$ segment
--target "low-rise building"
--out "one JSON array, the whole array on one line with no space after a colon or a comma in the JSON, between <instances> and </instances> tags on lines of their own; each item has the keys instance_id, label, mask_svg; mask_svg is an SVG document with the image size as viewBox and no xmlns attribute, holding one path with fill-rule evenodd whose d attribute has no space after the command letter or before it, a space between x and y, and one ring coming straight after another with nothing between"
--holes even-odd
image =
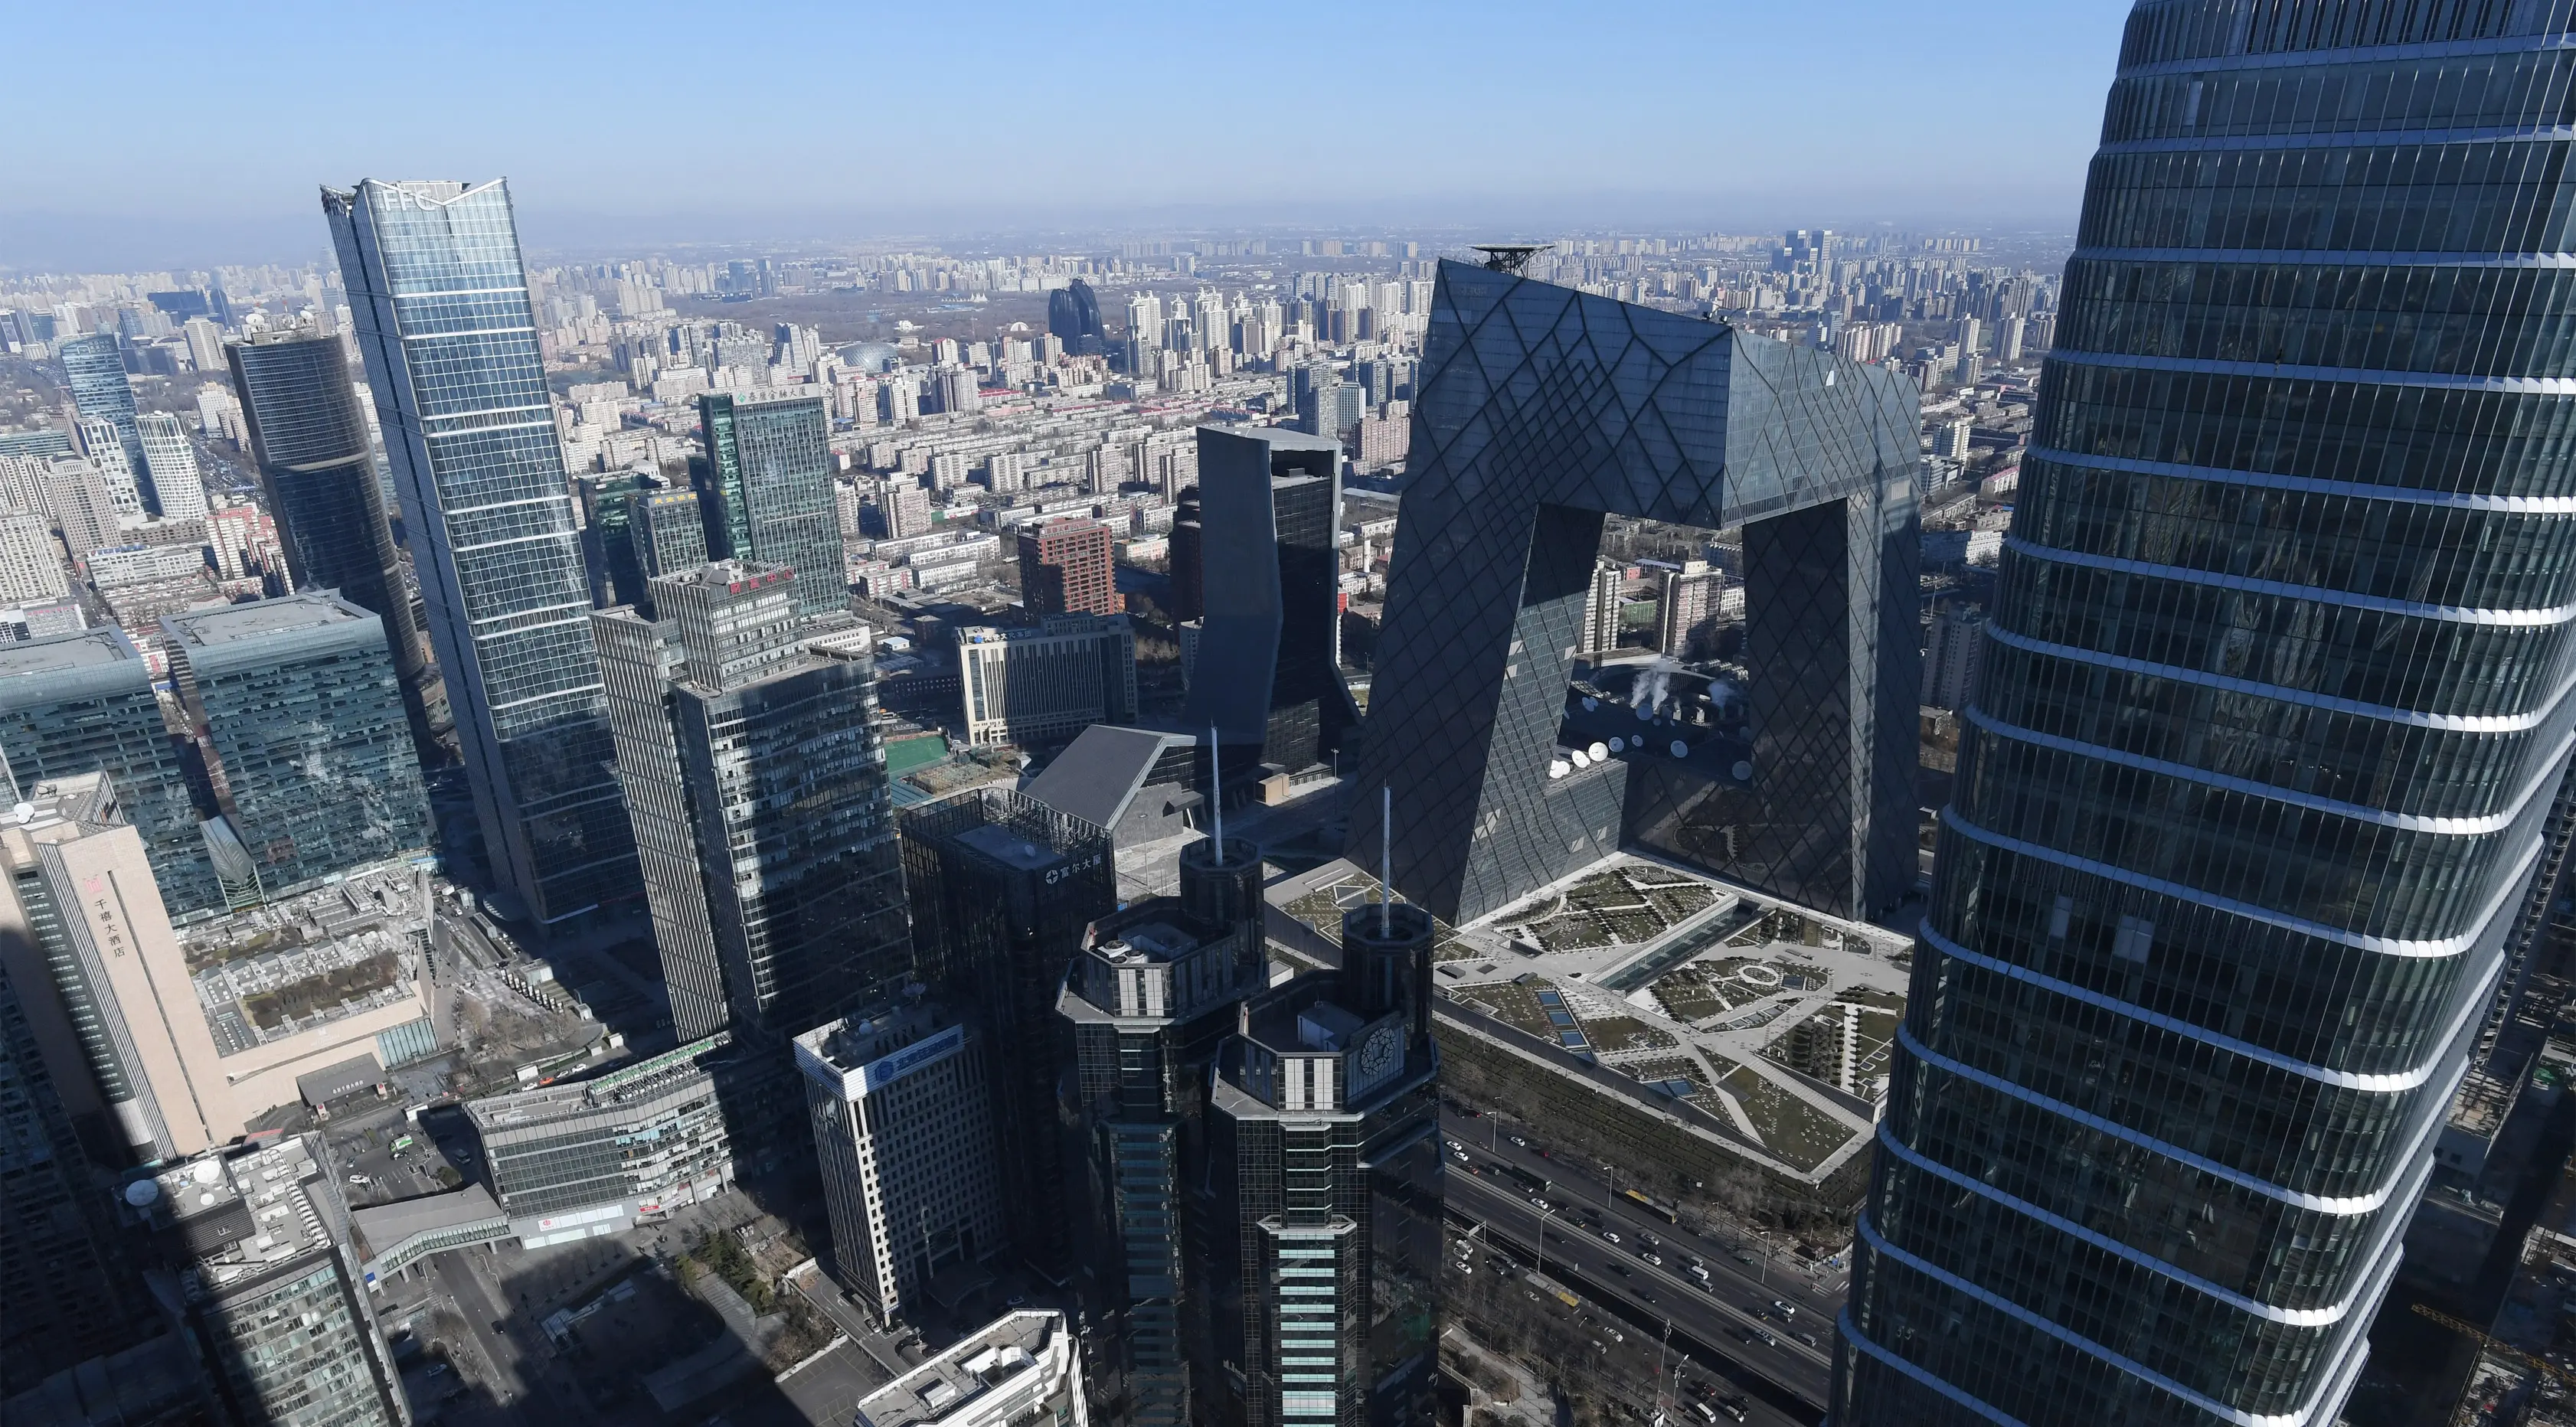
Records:
<instances>
[{"instance_id":1,"label":"low-rise building","mask_svg":"<svg viewBox=\"0 0 2576 1427\"><path fill-rule=\"evenodd\" d=\"M860 1400L857 1427L1014 1427L1030 1423L1052 1423L1056 1427L1089 1427L1078 1344L1061 1313L1031 1310L1009 1313Z\"/></svg>"},{"instance_id":2,"label":"low-rise building","mask_svg":"<svg viewBox=\"0 0 2576 1427\"><path fill-rule=\"evenodd\" d=\"M466 1107L482 1145L499 1208L522 1247L533 1248L620 1232L682 1205L711 1198L733 1181L734 1159L718 1089L731 1067L721 1054L731 1043L730 1033L720 1033L592 1078L475 1100Z\"/></svg>"},{"instance_id":3,"label":"low-rise building","mask_svg":"<svg viewBox=\"0 0 2576 1427\"><path fill-rule=\"evenodd\" d=\"M1070 739L1092 723L1132 721L1137 709L1134 634L1125 615L1051 615L1034 628L968 627L958 633L964 724L969 742L1033 744Z\"/></svg>"}]
</instances>

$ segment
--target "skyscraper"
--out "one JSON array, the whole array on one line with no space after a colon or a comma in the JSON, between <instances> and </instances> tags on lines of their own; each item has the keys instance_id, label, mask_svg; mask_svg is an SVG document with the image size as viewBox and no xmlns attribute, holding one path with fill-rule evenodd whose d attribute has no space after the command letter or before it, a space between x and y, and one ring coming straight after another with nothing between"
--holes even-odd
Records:
<instances>
[{"instance_id":1,"label":"skyscraper","mask_svg":"<svg viewBox=\"0 0 2576 1427\"><path fill-rule=\"evenodd\" d=\"M1189 726L1217 728L1223 744L1258 749L1257 761L1291 773L1331 761L1359 717L1339 666L1340 589L1336 531L1340 509L1339 444L1276 427L1235 430L1201 426L1197 433L1204 550L1201 573L1205 626L1190 686Z\"/></svg>"},{"instance_id":2,"label":"skyscraper","mask_svg":"<svg viewBox=\"0 0 2576 1427\"><path fill-rule=\"evenodd\" d=\"M803 618L847 612L849 604L832 471L827 403L823 397L784 396L755 400L716 392L698 397L701 431L707 452L701 505L710 556L785 566L794 572L797 615Z\"/></svg>"},{"instance_id":3,"label":"skyscraper","mask_svg":"<svg viewBox=\"0 0 2576 1427\"><path fill-rule=\"evenodd\" d=\"M1963 740L1859 1238L1835 1381L1836 1422L2334 1423L2354 1380L2525 892L2576 722L2567 580L2575 550L2564 355L2555 337L2570 188L2561 95L2570 6L2146 0L2131 12L2088 191Z\"/></svg>"},{"instance_id":4,"label":"skyscraper","mask_svg":"<svg viewBox=\"0 0 2576 1427\"><path fill-rule=\"evenodd\" d=\"M1221 854L1212 838L1193 844L1180 856L1180 895L1147 899L1094 922L1056 1004L1073 1031L1072 1105L1080 1156L1069 1173L1075 1229L1075 1283L1096 1338L1087 1356L1095 1399L1108 1419L1141 1427L1175 1427L1192 1420L1187 1368L1194 1345L1207 1358L1211 1286L1204 1246L1232 1241L1240 1226L1217 1218L1207 1198L1208 1152L1206 1116L1211 1070L1237 1023L1228 1011L1267 984L1260 858L1251 842L1230 839Z\"/></svg>"},{"instance_id":5,"label":"skyscraper","mask_svg":"<svg viewBox=\"0 0 2576 1427\"><path fill-rule=\"evenodd\" d=\"M161 620L182 702L207 739L234 828L252 857L262 890L271 899L289 896L364 865L427 847L430 821L417 761L405 727L398 681L379 618L325 592L307 592L274 599L184 612Z\"/></svg>"},{"instance_id":6,"label":"skyscraper","mask_svg":"<svg viewBox=\"0 0 2576 1427\"><path fill-rule=\"evenodd\" d=\"M1100 355L1106 352L1106 335L1095 291L1080 278L1075 278L1065 287L1049 294L1048 331L1063 342L1067 350L1075 355Z\"/></svg>"},{"instance_id":7,"label":"skyscraper","mask_svg":"<svg viewBox=\"0 0 2576 1427\"><path fill-rule=\"evenodd\" d=\"M137 422L137 408L117 337L104 333L95 333L63 339L55 349L78 415L109 422L149 511L159 512Z\"/></svg>"},{"instance_id":8,"label":"skyscraper","mask_svg":"<svg viewBox=\"0 0 2576 1427\"><path fill-rule=\"evenodd\" d=\"M1111 537L1108 528L1092 520L1075 518L1050 521L1034 528L1023 526L1016 537L1023 606L1031 616L1083 613L1106 615L1124 613L1124 600L1115 587Z\"/></svg>"},{"instance_id":9,"label":"skyscraper","mask_svg":"<svg viewBox=\"0 0 2576 1427\"><path fill-rule=\"evenodd\" d=\"M152 412L136 416L136 427L161 518L173 520L205 519L209 508L199 468L179 417L168 413Z\"/></svg>"},{"instance_id":10,"label":"skyscraper","mask_svg":"<svg viewBox=\"0 0 2576 1427\"><path fill-rule=\"evenodd\" d=\"M977 1016L997 1046L1006 1047L993 1074L994 1120L1003 1145L1004 1198L1015 1245L1025 1262L1061 1282L1070 1263L1062 1147L1056 1128L1056 1085L1068 1053L1055 999L1090 922L1116 909L1116 874L1106 831L1013 791L989 789L909 811L901 821L905 881L911 898L919 975L954 1011Z\"/></svg>"},{"instance_id":11,"label":"skyscraper","mask_svg":"<svg viewBox=\"0 0 2576 1427\"><path fill-rule=\"evenodd\" d=\"M624 779L676 1027L688 1038L731 1024L789 1036L843 1014L901 982L910 961L899 848L875 712L871 641L863 629L808 639L796 622L792 576L782 567L725 561L652 580L658 623L621 609L593 615L617 740L617 772Z\"/></svg>"},{"instance_id":12,"label":"skyscraper","mask_svg":"<svg viewBox=\"0 0 2576 1427\"><path fill-rule=\"evenodd\" d=\"M339 338L301 332L257 334L225 348L266 507L273 518L294 589L334 589L348 603L379 616L400 678L416 741L427 741L427 715L419 694L425 662L376 474L369 431Z\"/></svg>"},{"instance_id":13,"label":"skyscraper","mask_svg":"<svg viewBox=\"0 0 2576 1427\"><path fill-rule=\"evenodd\" d=\"M146 662L122 629L105 627L0 646L0 764L20 792L38 782L99 772L109 775L124 816L140 835L162 897L174 915L216 910L224 905L174 741L163 719Z\"/></svg>"},{"instance_id":14,"label":"skyscraper","mask_svg":"<svg viewBox=\"0 0 2576 1427\"><path fill-rule=\"evenodd\" d=\"M634 849L617 782L573 514L505 184L363 181L351 189L322 192L400 499L433 639L455 720L491 875L539 923L557 922L640 891Z\"/></svg>"}]
</instances>

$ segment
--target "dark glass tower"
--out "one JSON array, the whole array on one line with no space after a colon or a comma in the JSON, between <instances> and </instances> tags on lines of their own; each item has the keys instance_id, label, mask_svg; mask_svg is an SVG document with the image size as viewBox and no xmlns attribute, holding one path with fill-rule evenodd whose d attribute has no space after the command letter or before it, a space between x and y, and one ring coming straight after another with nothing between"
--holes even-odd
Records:
<instances>
[{"instance_id":1,"label":"dark glass tower","mask_svg":"<svg viewBox=\"0 0 2576 1427\"><path fill-rule=\"evenodd\" d=\"M233 387L242 406L260 483L296 589L336 590L343 599L381 618L417 740L426 740L427 724L419 690L425 662L376 474L368 430L341 343L337 337L295 333L253 337L226 347Z\"/></svg>"},{"instance_id":2,"label":"dark glass tower","mask_svg":"<svg viewBox=\"0 0 2576 1427\"><path fill-rule=\"evenodd\" d=\"M2570 1L2385 5L2336 0L2146 0L2131 13L2089 188L1963 744L1842 1326L1833 1418L1842 1423L2332 1424L2352 1384L2534 868L2571 745L2570 620L2576 617L2576 425L2565 330L2576 301L2568 136Z\"/></svg>"},{"instance_id":3,"label":"dark glass tower","mask_svg":"<svg viewBox=\"0 0 2576 1427\"><path fill-rule=\"evenodd\" d=\"M1204 628L1191 683L1190 726L1217 728L1223 745L1258 750L1258 761L1291 772L1330 762L1359 717L1339 667L1339 566L1334 540L1340 504L1339 443L1273 427L1236 431L1204 426L1198 430L1200 532L1197 557Z\"/></svg>"},{"instance_id":4,"label":"dark glass tower","mask_svg":"<svg viewBox=\"0 0 2576 1427\"><path fill-rule=\"evenodd\" d=\"M799 397L753 400L709 393L699 398L701 430L707 453L701 508L710 556L786 566L794 572L797 614L804 618L848 612L849 602L829 444L829 420L822 397Z\"/></svg>"},{"instance_id":5,"label":"dark glass tower","mask_svg":"<svg viewBox=\"0 0 2576 1427\"><path fill-rule=\"evenodd\" d=\"M118 339L103 332L64 339L55 349L77 412L80 417L107 421L114 427L148 512L158 514L160 507L140 435L135 400Z\"/></svg>"},{"instance_id":6,"label":"dark glass tower","mask_svg":"<svg viewBox=\"0 0 2576 1427\"><path fill-rule=\"evenodd\" d=\"M1007 1149L1001 1168L1015 1246L1024 1260L1054 1281L1064 1282L1071 1264L1064 1154L1057 1118L1058 1084L1069 1058L1057 997L1091 923L1117 909L1116 876L1109 835L1097 825L1060 813L1016 792L989 789L905 813L901 820L904 872L912 907L917 968L948 1006L980 1018L997 1051L993 1085L996 1130Z\"/></svg>"},{"instance_id":7,"label":"dark glass tower","mask_svg":"<svg viewBox=\"0 0 2576 1427\"><path fill-rule=\"evenodd\" d=\"M641 893L636 858L617 780L573 513L506 186L369 180L322 194L380 420L493 879L541 923L553 923Z\"/></svg>"},{"instance_id":8,"label":"dark glass tower","mask_svg":"<svg viewBox=\"0 0 2576 1427\"><path fill-rule=\"evenodd\" d=\"M1106 351L1106 336L1096 294L1088 284L1076 277L1066 287L1049 294L1048 325L1050 333L1062 341L1067 351L1076 355L1096 355Z\"/></svg>"}]
</instances>

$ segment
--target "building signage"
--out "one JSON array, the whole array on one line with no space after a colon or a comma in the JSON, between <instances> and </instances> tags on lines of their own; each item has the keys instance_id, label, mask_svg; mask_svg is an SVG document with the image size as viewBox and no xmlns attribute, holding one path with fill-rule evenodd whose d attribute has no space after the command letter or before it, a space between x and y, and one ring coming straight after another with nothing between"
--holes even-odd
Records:
<instances>
[{"instance_id":1,"label":"building signage","mask_svg":"<svg viewBox=\"0 0 2576 1427\"><path fill-rule=\"evenodd\" d=\"M859 1073L861 1094L871 1093L905 1076L945 1059L962 1049L964 1030L963 1025L955 1025L901 1050L864 1066Z\"/></svg>"}]
</instances>

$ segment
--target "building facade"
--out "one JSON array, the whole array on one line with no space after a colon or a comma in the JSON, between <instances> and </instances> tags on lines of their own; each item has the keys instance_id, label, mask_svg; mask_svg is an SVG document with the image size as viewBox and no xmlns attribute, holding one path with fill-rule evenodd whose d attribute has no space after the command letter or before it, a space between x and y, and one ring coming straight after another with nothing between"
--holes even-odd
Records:
<instances>
[{"instance_id":1,"label":"building facade","mask_svg":"<svg viewBox=\"0 0 2576 1427\"><path fill-rule=\"evenodd\" d=\"M158 512L151 498L150 478L137 420L137 408L118 338L104 332L65 338L54 347L76 410L80 418L107 422L149 514Z\"/></svg>"},{"instance_id":2,"label":"building facade","mask_svg":"<svg viewBox=\"0 0 2576 1427\"><path fill-rule=\"evenodd\" d=\"M493 877L541 925L640 893L636 859L616 777L597 660L587 632L590 601L508 193L503 183L366 182L322 192L399 499Z\"/></svg>"},{"instance_id":3,"label":"building facade","mask_svg":"<svg viewBox=\"0 0 2576 1427\"><path fill-rule=\"evenodd\" d=\"M1199 428L1196 434L1204 549L1201 559L1203 628L1192 672L1188 725L1215 728L1224 746L1258 752L1254 761L1291 774L1333 760L1358 723L1357 709L1340 672L1338 527L1340 510L1339 443L1278 428Z\"/></svg>"},{"instance_id":4,"label":"building facade","mask_svg":"<svg viewBox=\"0 0 2576 1427\"><path fill-rule=\"evenodd\" d=\"M918 975L954 1012L975 1017L994 1045L1007 1047L992 1076L996 1133L1010 1150L1001 1160L1003 1195L1014 1245L1023 1260L1053 1281L1064 1281L1070 1262L1063 1149L1057 1126L1057 1081L1069 1054L1055 999L1089 924L1117 907L1116 872L1107 832L1015 792L985 789L907 811L901 821L905 880L911 900Z\"/></svg>"},{"instance_id":5,"label":"building facade","mask_svg":"<svg viewBox=\"0 0 2576 1427\"><path fill-rule=\"evenodd\" d=\"M912 1306L940 1274L981 1262L1007 1250L1009 1241L1000 1199L986 1041L976 1030L918 995L903 995L795 1037L794 1055L803 1079L831 1229L834 1278L864 1300L880 1322L889 1322Z\"/></svg>"},{"instance_id":6,"label":"building facade","mask_svg":"<svg viewBox=\"0 0 2576 1427\"><path fill-rule=\"evenodd\" d=\"M1126 616L1067 615L1046 617L1034 628L967 627L957 632L965 732L969 743L1038 745L1070 739L1092 724L1132 720L1138 708L1133 630Z\"/></svg>"},{"instance_id":7,"label":"building facade","mask_svg":"<svg viewBox=\"0 0 2576 1427\"><path fill-rule=\"evenodd\" d=\"M157 516L170 520L204 520L209 508L199 467L179 416L168 413L148 412L136 416L136 428L158 505Z\"/></svg>"},{"instance_id":8,"label":"building facade","mask_svg":"<svg viewBox=\"0 0 2576 1427\"><path fill-rule=\"evenodd\" d=\"M599 1076L471 1101L466 1106L488 1166L492 1191L522 1247L535 1248L613 1234L721 1192L734 1178L735 1164L726 1111L747 1071L722 1032Z\"/></svg>"},{"instance_id":9,"label":"building facade","mask_svg":"<svg viewBox=\"0 0 2576 1427\"><path fill-rule=\"evenodd\" d=\"M165 725L146 660L123 631L112 626L0 646L0 761L17 787L96 772L110 776L122 814L142 839L163 899L176 917L213 912L224 905L173 737Z\"/></svg>"},{"instance_id":10,"label":"building facade","mask_svg":"<svg viewBox=\"0 0 2576 1427\"><path fill-rule=\"evenodd\" d=\"M1934 707L1957 710L1967 704L1986 654L1984 633L1985 611L1973 605L1947 604L1934 612L1926 651L1922 703Z\"/></svg>"},{"instance_id":11,"label":"building facade","mask_svg":"<svg viewBox=\"0 0 2576 1427\"><path fill-rule=\"evenodd\" d=\"M288 897L358 867L427 849L431 820L415 754L407 732L399 682L380 618L328 593L312 592L167 616L162 621L183 705L198 726L225 794L225 812L252 858L265 896Z\"/></svg>"},{"instance_id":12,"label":"building facade","mask_svg":"<svg viewBox=\"0 0 2576 1427\"><path fill-rule=\"evenodd\" d=\"M1083 1393L1083 1360L1076 1340L1061 1312L1022 1310L1006 1314L863 1398L858 1405L856 1427L1020 1427L1050 1423L1055 1427L1089 1427L1090 1411Z\"/></svg>"},{"instance_id":13,"label":"building facade","mask_svg":"<svg viewBox=\"0 0 2576 1427\"><path fill-rule=\"evenodd\" d=\"M833 480L827 402L821 396L776 396L756 399L712 392L697 397L706 456L705 482L699 491L709 556L785 566L794 572L797 614L802 618L847 613L849 605Z\"/></svg>"},{"instance_id":14,"label":"building facade","mask_svg":"<svg viewBox=\"0 0 2576 1427\"><path fill-rule=\"evenodd\" d=\"M1114 615L1124 612L1124 600L1115 587L1112 537L1108 527L1087 519L1061 519L1018 531L1017 548L1023 607L1033 616L1076 614Z\"/></svg>"},{"instance_id":15,"label":"building facade","mask_svg":"<svg viewBox=\"0 0 2576 1427\"><path fill-rule=\"evenodd\" d=\"M1267 985L1260 860L1253 844L1234 838L1221 854L1211 839L1183 850L1179 896L1150 898L1094 922L1056 1005L1072 1032L1074 1064L1068 1118L1076 1131L1079 1157L1070 1174L1075 1225L1075 1287L1085 1308L1091 1395L1109 1421L1175 1427L1193 1421L1189 1363L1214 1356L1206 1263L1231 1244L1238 1227L1209 1203L1207 1106L1212 1070L1236 1026L1235 1007Z\"/></svg>"},{"instance_id":16,"label":"building facade","mask_svg":"<svg viewBox=\"0 0 2576 1427\"><path fill-rule=\"evenodd\" d=\"M2559 125L2570 5L2375 7L2245 0L2144 0L2130 12L1972 696L1883 1121L1835 1371L1836 1422L2335 1423L2359 1372L2451 1099L2506 960L2574 734L2568 368L2557 337L2571 140Z\"/></svg>"},{"instance_id":17,"label":"building facade","mask_svg":"<svg viewBox=\"0 0 2576 1427\"><path fill-rule=\"evenodd\" d=\"M45 514L0 510L0 605L13 605L57 599L69 591L61 547L55 540Z\"/></svg>"}]
</instances>

